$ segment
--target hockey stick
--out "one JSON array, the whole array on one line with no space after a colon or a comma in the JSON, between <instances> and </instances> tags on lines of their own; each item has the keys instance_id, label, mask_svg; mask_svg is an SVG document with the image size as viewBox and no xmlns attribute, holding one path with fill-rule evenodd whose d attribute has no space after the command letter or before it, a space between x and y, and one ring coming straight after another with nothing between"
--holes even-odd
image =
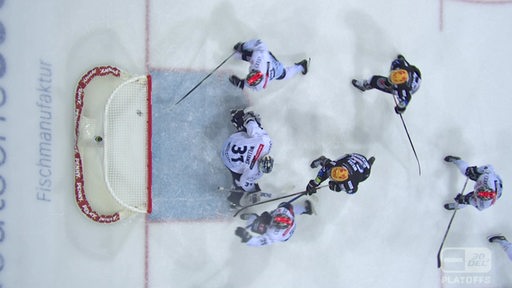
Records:
<instances>
[{"instance_id":1,"label":"hockey stick","mask_svg":"<svg viewBox=\"0 0 512 288\"><path fill-rule=\"evenodd\" d=\"M406 133L415 157L417 162L419 173L420 177L421 175L421 167L419 159L413 143L409 133L405 122L403 118L402 114L397 114L399 115L404 128ZM394 94L392 94L393 99L396 105L398 106L398 103L396 99Z\"/></svg>"},{"instance_id":2,"label":"hockey stick","mask_svg":"<svg viewBox=\"0 0 512 288\"><path fill-rule=\"evenodd\" d=\"M441 261L440 257L441 253L443 247L449 231L454 218L458 209L454 209L453 213L450 220L445 232L444 236L440 245L437 255L437 268L440 268L441 266ZM462 189L461 194L463 194L469 179L470 178L466 177L466 180Z\"/></svg>"},{"instance_id":3,"label":"hockey stick","mask_svg":"<svg viewBox=\"0 0 512 288\"><path fill-rule=\"evenodd\" d=\"M307 194L303 193L300 193L300 194L288 201L285 202L287 203L291 203L301 197ZM251 228L252 231L252 227L257 219L261 216L255 216L258 218L254 220L249 224L245 226L245 229ZM232 217L236 217L236 215L240 212L238 212ZM254 232L258 233L259 232L253 231ZM276 200L275 198L274 200ZM249 207L248 205L247 207Z\"/></svg>"},{"instance_id":4,"label":"hockey stick","mask_svg":"<svg viewBox=\"0 0 512 288\"><path fill-rule=\"evenodd\" d=\"M228 188L220 186L218 186L218 191L224 191L232 193L260 193L260 196L267 198L271 198L272 197L272 193L264 192L260 191L254 192L249 192L242 190L232 188Z\"/></svg>"},{"instance_id":5,"label":"hockey stick","mask_svg":"<svg viewBox=\"0 0 512 288\"><path fill-rule=\"evenodd\" d=\"M238 210L237 209L236 213L232 216L235 217L242 211L248 208L262 204L263 204L267 203L286 198L294 196L297 196L287 202L289 202L290 203L303 196L307 194L307 191L302 191L298 192L290 194L275 198L264 201L259 202L249 205L242 207ZM322 185L324 186L319 186L318 185L317 190L325 187L329 185Z\"/></svg>"},{"instance_id":6,"label":"hockey stick","mask_svg":"<svg viewBox=\"0 0 512 288\"><path fill-rule=\"evenodd\" d=\"M299 198L307 194L304 194L306 193L298 195L297 196L288 201L285 202L290 203L291 203L298 199Z\"/></svg>"},{"instance_id":7,"label":"hockey stick","mask_svg":"<svg viewBox=\"0 0 512 288\"><path fill-rule=\"evenodd\" d=\"M208 78L217 70L231 58L237 51L235 51L231 54L223 61L213 70L196 85L187 93L174 104L175 105L177 105L182 101L188 96L199 86Z\"/></svg>"},{"instance_id":8,"label":"hockey stick","mask_svg":"<svg viewBox=\"0 0 512 288\"><path fill-rule=\"evenodd\" d=\"M232 188L228 188L220 186L217 187L218 191L237 192L235 193L249 193L247 192L246 191Z\"/></svg>"}]
</instances>

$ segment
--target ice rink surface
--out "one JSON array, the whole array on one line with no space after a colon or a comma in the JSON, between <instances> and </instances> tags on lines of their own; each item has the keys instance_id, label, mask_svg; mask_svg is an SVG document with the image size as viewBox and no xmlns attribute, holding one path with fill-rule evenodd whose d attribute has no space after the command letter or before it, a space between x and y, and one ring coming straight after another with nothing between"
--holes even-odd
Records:
<instances>
[{"instance_id":1,"label":"ice rink surface","mask_svg":"<svg viewBox=\"0 0 512 288\"><path fill-rule=\"evenodd\" d=\"M174 1L154 0L126 1L0 0L0 287L299 287L512 287L512 264L500 248L487 243L487 235L500 232L512 239L509 181L512 177L510 145L512 99L507 87L512 77L511 62L512 4L509 0L423 1L304 1ZM74 95L76 84L85 71L100 65L114 65L136 74L152 73L159 95L178 98L231 53L234 43L260 37L283 63L290 64L307 57L312 59L309 74L273 84L265 92L243 94L227 84L227 76L234 73L240 76L247 72L247 64L232 58L178 107L166 112L162 99L154 98L155 118L173 122L172 131L160 123L160 135L204 142L204 153L213 169L207 180L203 174L179 172L189 185L225 185L227 175L220 162L218 142L230 134L226 101L212 102L207 97L220 92L230 104L250 103L250 109L259 113L273 141L274 171L260 180L260 186L277 196L302 190L317 171L309 168L310 161L322 154L333 159L351 151L377 157L370 178L360 186L357 194L334 193L324 188L311 198L318 214L299 218L296 232L289 242L259 248L245 247L232 232L243 222L220 211L221 217L205 217L207 211L216 211L226 195L217 196L180 193L170 180L169 191L155 198L155 214L148 217L136 216L114 225L97 224L84 217L76 206L73 189ZM441 207L461 190L465 178L453 167L441 161L446 154L456 154L474 165L492 164L505 182L503 195L493 207L480 212L470 206L457 213L445 245L460 264L443 270L436 269L436 254L452 213ZM350 80L388 72L390 62L399 52L422 71L423 83L403 116L423 167L419 177L415 159L391 97L375 90L362 94L350 85ZM154 156L154 177L178 175L175 167L194 167L179 150L182 159L168 166ZM204 138L194 138L191 133L198 127L206 127L206 119L221 131L198 131ZM187 79L178 90L168 75L181 73ZM186 202L182 212L165 203L180 198ZM42 131L41 118L51 114L51 131ZM253 211L260 213L275 206L263 205ZM190 116L181 126L179 113ZM42 93L52 100L42 104Z\"/></svg>"}]
</instances>

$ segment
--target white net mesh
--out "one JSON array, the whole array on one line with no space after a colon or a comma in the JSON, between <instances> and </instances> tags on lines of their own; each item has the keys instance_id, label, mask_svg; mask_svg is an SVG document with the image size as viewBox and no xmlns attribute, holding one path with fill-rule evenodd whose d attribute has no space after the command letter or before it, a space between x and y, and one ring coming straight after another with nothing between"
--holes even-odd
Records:
<instances>
[{"instance_id":1,"label":"white net mesh","mask_svg":"<svg viewBox=\"0 0 512 288\"><path fill-rule=\"evenodd\" d=\"M148 162L148 121L152 115L148 115L148 81L146 75L131 79L117 87L108 100L105 106L103 143L104 147L104 166L105 180L108 188L113 197L121 204L127 208L139 212L146 213L148 209Z\"/></svg>"}]
</instances>

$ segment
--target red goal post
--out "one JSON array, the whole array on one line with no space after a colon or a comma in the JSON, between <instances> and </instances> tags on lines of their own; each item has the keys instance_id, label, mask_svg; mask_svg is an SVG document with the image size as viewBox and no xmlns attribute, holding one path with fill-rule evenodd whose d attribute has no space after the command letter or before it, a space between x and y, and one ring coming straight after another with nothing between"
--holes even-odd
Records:
<instances>
[{"instance_id":1,"label":"red goal post","mask_svg":"<svg viewBox=\"0 0 512 288\"><path fill-rule=\"evenodd\" d=\"M134 76L114 66L102 66L89 70L78 82L75 97L75 196L78 207L91 220L101 223L114 223L135 213L151 213L152 208L151 189L152 170L151 163L151 108L151 75Z\"/></svg>"}]
</instances>

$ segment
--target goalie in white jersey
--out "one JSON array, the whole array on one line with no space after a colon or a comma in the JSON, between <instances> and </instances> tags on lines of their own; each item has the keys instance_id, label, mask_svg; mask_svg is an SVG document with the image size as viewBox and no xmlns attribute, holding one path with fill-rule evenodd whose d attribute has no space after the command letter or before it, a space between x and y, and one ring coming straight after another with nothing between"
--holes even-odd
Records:
<instances>
[{"instance_id":1,"label":"goalie in white jersey","mask_svg":"<svg viewBox=\"0 0 512 288\"><path fill-rule=\"evenodd\" d=\"M232 117L231 121L238 132L234 133L225 141L221 154L221 158L225 166L230 170L233 180L234 189L248 193L232 192L228 198L232 207L235 208L241 205L240 201L244 195L247 196L250 194L256 197L250 197L251 205L259 200L259 194L255 192L261 191L257 181L265 173L269 173L272 171L274 159L269 155L272 146L272 142L267 132L261 127L259 115L251 111L246 113L242 110L231 110Z\"/></svg>"},{"instance_id":2,"label":"goalie in white jersey","mask_svg":"<svg viewBox=\"0 0 512 288\"><path fill-rule=\"evenodd\" d=\"M295 215L300 215L302 214L311 215L313 211L310 200L306 200L303 205L293 205L289 202L282 202L276 209L269 212L266 211L259 216L253 213L245 214L241 214L240 218L247 221L246 228L242 227L237 227L234 234L241 238L242 243L245 243L249 246L265 246L277 242L283 242L289 240L295 231L296 227L295 219ZM251 234L250 231L255 233L256 235Z\"/></svg>"},{"instance_id":3,"label":"goalie in white jersey","mask_svg":"<svg viewBox=\"0 0 512 288\"><path fill-rule=\"evenodd\" d=\"M475 206L478 210L483 210L492 206L502 194L502 181L499 175L495 173L493 166L489 165L479 166L469 166L467 162L456 156L447 156L443 159L447 162L455 164L462 174L475 182L473 191L465 195L459 194L454 198L455 202L444 204L445 209L450 210L459 209L469 205Z\"/></svg>"},{"instance_id":4,"label":"goalie in white jersey","mask_svg":"<svg viewBox=\"0 0 512 288\"><path fill-rule=\"evenodd\" d=\"M249 73L243 80L235 75L230 76L229 81L235 86L241 89L248 88L258 91L266 88L270 81L275 80L282 80L291 78L300 72L304 75L308 73L308 61L305 59L286 68L268 49L265 43L258 39L253 39L246 42L240 42L235 45L233 49L237 52L236 54L239 59L250 62Z\"/></svg>"}]
</instances>

